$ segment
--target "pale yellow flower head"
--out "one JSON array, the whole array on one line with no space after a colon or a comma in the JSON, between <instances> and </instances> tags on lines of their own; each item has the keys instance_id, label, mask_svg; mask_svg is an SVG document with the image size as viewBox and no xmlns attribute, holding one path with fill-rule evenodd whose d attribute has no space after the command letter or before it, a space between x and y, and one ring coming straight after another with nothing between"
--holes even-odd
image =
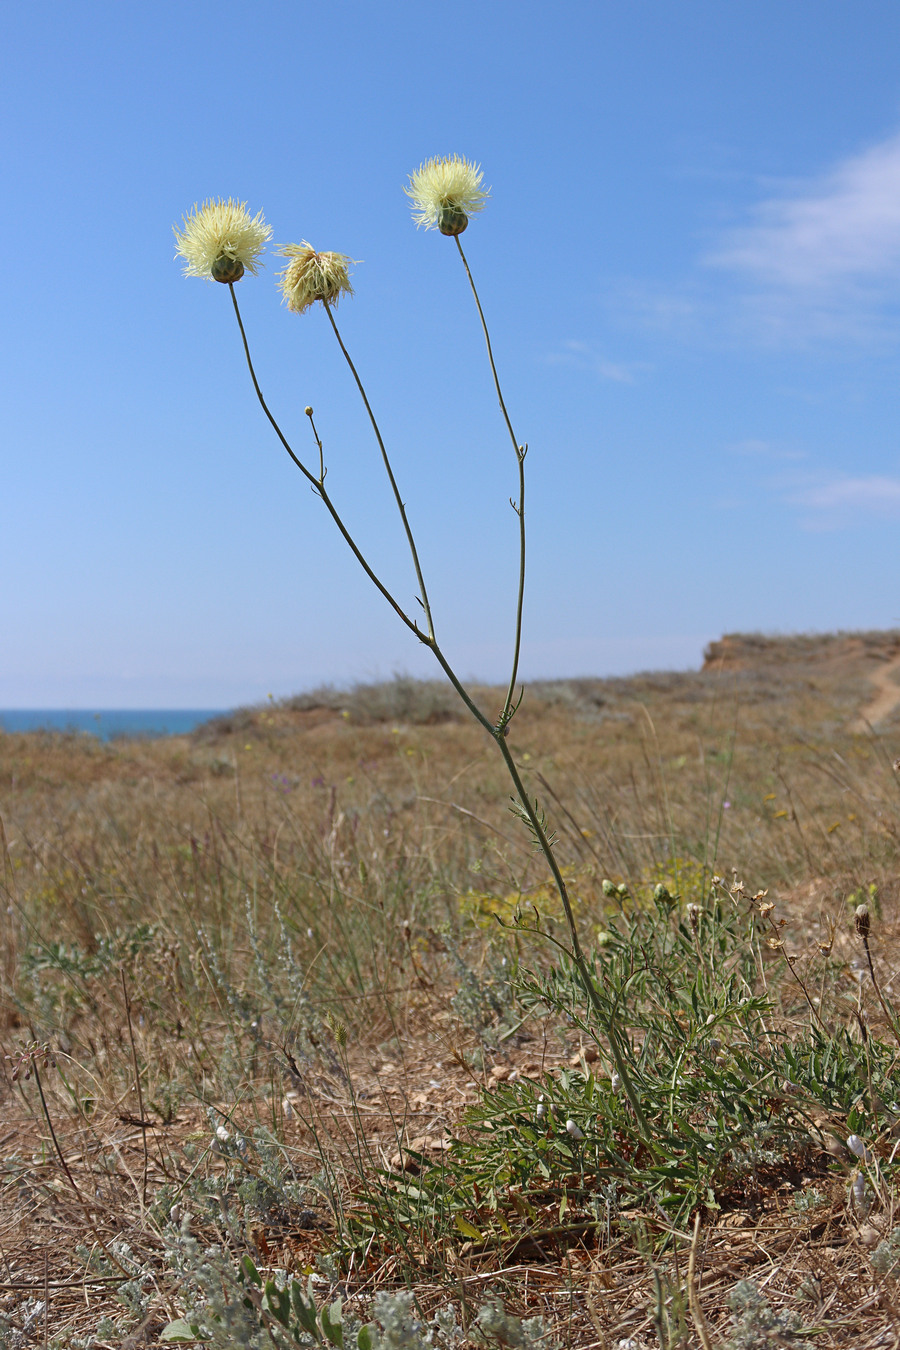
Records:
<instances>
[{"instance_id":1,"label":"pale yellow flower head","mask_svg":"<svg viewBox=\"0 0 900 1350\"><path fill-rule=\"evenodd\" d=\"M201 206L195 205L190 215L183 219L183 231L174 228L177 245L176 257L180 255L186 260L184 275L229 282L239 280L245 270L255 274L259 257L272 233L271 227L266 224L261 212L251 218L245 204L229 199L206 200Z\"/></svg>"},{"instance_id":2,"label":"pale yellow flower head","mask_svg":"<svg viewBox=\"0 0 900 1350\"><path fill-rule=\"evenodd\" d=\"M418 227L439 228L443 234L458 235L467 227L469 215L482 210L490 192L481 188L483 176L480 166L455 155L450 157L434 158L421 165L410 177L409 185L403 189L413 204L413 217Z\"/></svg>"},{"instance_id":3,"label":"pale yellow flower head","mask_svg":"<svg viewBox=\"0 0 900 1350\"><path fill-rule=\"evenodd\" d=\"M347 269L356 261L337 252L318 252L304 240L300 245L285 245L279 252L289 260L288 266L278 275L284 301L292 312L303 313L317 301L336 305L342 293L353 294Z\"/></svg>"}]
</instances>

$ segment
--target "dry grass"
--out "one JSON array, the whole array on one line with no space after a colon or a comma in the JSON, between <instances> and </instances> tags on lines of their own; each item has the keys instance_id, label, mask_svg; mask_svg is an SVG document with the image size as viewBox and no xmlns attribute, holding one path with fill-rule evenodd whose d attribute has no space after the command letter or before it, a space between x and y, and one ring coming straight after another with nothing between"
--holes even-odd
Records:
<instances>
[{"instance_id":1,"label":"dry grass","mask_svg":"<svg viewBox=\"0 0 900 1350\"><path fill-rule=\"evenodd\" d=\"M224 718L190 737L104 744L77 736L0 735L3 1069L0 1115L0 1312L15 1326L35 1299L47 1303L29 1334L66 1347L95 1328L104 1311L121 1318L114 1241L124 1239L149 1273L133 1337L96 1344L152 1344L180 1301L162 1254L170 1206L190 1196L197 1231L268 1264L301 1271L335 1250L339 1227L367 1173L405 1166L405 1148L434 1157L487 1086L568 1065L583 1046L571 1026L520 1020L503 980L514 960L543 963L549 954L494 924L522 898L553 918L543 864L507 807L508 787L493 745L460 715L443 687L406 681L371 689L328 691ZM713 871L770 891L802 970L812 971L815 943L836 932L828 974L829 1017L860 1035L855 1009L865 997L872 1035L891 1035L873 993L852 976L860 958L847 907L867 898L873 911L872 952L886 986L898 967L898 713L864 734L849 730L872 697L871 670L896 655L896 633L817 640L725 639L702 673L548 683L530 689L510 734L519 765L554 823L588 942L610 914L602 880L625 883L634 897L661 881L687 899L706 895ZM785 1170L670 1238L654 1208L622 1214L606 1235L479 1251L441 1247L441 1264L425 1261L414 1286L424 1313L449 1297L471 1310L488 1287L522 1312L547 1312L566 1346L725 1345L733 1319L725 1301L739 1279L751 1278L776 1308L790 1307L820 1347L899 1345L894 1280L872 1270L871 1249L894 1228L891 1184L863 1219L846 1202L851 1160L818 1153L795 1172ZM272 1192L204 1210L192 1188L238 1164L211 1144L216 1120L234 1137L266 1130L280 1159L280 1181L257 1153L250 1169ZM373 1290L411 1277L401 1253L343 1271L347 1293L362 1305ZM32 1055L13 1082L15 1059L33 1044L48 1045L54 1062ZM821 1206L798 1211L792 1196L815 1185ZM483 706L493 714L503 695L482 689ZM846 1121L834 1117L827 1128L846 1138Z\"/></svg>"}]
</instances>

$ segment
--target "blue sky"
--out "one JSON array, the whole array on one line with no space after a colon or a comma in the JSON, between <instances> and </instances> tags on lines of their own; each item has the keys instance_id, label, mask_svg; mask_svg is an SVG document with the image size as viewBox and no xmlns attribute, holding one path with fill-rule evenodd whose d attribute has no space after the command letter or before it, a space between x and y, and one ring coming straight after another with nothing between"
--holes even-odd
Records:
<instances>
[{"instance_id":1,"label":"blue sky","mask_svg":"<svg viewBox=\"0 0 900 1350\"><path fill-rule=\"evenodd\" d=\"M476 319L453 242L413 226L401 187L424 158L455 152L480 162L493 198L465 235L517 436L528 443L529 572L522 674L532 678L698 665L705 641L731 630L799 631L899 626L900 422L900 6L863 0L620 0L616 3L258 3L35 3L6 11L1 158L8 210L3 341L0 707L227 706L331 682L431 673L429 659L367 584L261 416L247 376L226 288L181 276L171 226L206 196L233 196L264 212L277 244L306 240L361 260L336 317L379 417L421 549L442 645L463 675L502 680L508 667L515 585L515 464L494 397ZM416 587L365 417L321 308L299 317L279 306L274 259L237 287L263 389L299 452L314 450L302 409L312 403L329 462L329 488L378 570L411 607Z\"/></svg>"}]
</instances>

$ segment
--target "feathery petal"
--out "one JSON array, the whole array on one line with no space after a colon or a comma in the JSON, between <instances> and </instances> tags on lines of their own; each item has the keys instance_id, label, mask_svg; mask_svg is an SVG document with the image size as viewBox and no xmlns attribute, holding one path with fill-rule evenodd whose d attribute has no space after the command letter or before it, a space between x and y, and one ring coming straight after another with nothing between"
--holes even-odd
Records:
<instances>
[{"instance_id":1,"label":"feathery petal","mask_svg":"<svg viewBox=\"0 0 900 1350\"><path fill-rule=\"evenodd\" d=\"M483 176L480 166L457 155L433 159L424 163L410 176L409 185L403 189L413 204L413 217L417 225L432 228L440 227L442 213L466 217L483 209L490 192L481 188ZM448 233L456 233L462 230L452 229Z\"/></svg>"},{"instance_id":2,"label":"feathery petal","mask_svg":"<svg viewBox=\"0 0 900 1350\"><path fill-rule=\"evenodd\" d=\"M183 218L183 231L174 228L177 245L176 255L185 259L184 275L197 277L233 280L239 279L244 269L255 274L259 257L272 233L271 227L266 224L261 212L251 218L245 204L229 199L206 200L201 206L195 205L189 216ZM227 260L235 266L225 269L235 275L216 276L217 266Z\"/></svg>"}]
</instances>

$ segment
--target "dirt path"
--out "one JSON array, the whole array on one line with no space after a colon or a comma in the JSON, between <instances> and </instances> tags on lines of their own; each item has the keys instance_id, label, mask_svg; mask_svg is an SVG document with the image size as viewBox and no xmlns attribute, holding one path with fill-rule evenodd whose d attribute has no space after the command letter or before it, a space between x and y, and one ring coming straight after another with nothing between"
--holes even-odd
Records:
<instances>
[{"instance_id":1,"label":"dirt path","mask_svg":"<svg viewBox=\"0 0 900 1350\"><path fill-rule=\"evenodd\" d=\"M877 691L875 697L862 709L858 718L851 726L852 731L862 733L875 726L889 714L900 702L900 686L894 681L893 676L900 671L900 655L878 668L869 678Z\"/></svg>"}]
</instances>

